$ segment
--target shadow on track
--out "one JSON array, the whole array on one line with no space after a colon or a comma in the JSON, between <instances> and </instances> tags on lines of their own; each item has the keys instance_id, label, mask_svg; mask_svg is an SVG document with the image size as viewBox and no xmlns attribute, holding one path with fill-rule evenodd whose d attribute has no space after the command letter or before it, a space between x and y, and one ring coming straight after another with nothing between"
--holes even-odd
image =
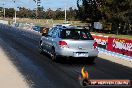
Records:
<instances>
[{"instance_id":1,"label":"shadow on track","mask_svg":"<svg viewBox=\"0 0 132 88\"><path fill-rule=\"evenodd\" d=\"M87 60L91 58L58 58L58 61L57 59L56 63L67 64L72 65L72 64L85 65L94 65L96 63L92 62L88 61L90 60Z\"/></svg>"},{"instance_id":2,"label":"shadow on track","mask_svg":"<svg viewBox=\"0 0 132 88\"><path fill-rule=\"evenodd\" d=\"M90 62L90 60L88 60L92 58L68 58L62 57L58 57L56 61L53 62L56 63L63 65L72 65L85 66L86 65L91 66L95 65L95 62ZM45 53L41 53L45 56L48 57L49 60L51 58L50 55L49 55ZM96 61L96 58L95 59ZM51 61L52 61L52 60L51 59Z\"/></svg>"}]
</instances>

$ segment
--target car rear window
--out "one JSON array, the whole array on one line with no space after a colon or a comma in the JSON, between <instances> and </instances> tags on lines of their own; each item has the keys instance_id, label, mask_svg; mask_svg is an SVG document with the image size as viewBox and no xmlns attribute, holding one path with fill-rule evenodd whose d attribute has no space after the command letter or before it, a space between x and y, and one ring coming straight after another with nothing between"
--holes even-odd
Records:
<instances>
[{"instance_id":1,"label":"car rear window","mask_svg":"<svg viewBox=\"0 0 132 88\"><path fill-rule=\"evenodd\" d=\"M64 39L70 39L83 40L93 40L93 38L89 31L85 29L64 29L66 30L61 30L60 35L61 38Z\"/></svg>"}]
</instances>

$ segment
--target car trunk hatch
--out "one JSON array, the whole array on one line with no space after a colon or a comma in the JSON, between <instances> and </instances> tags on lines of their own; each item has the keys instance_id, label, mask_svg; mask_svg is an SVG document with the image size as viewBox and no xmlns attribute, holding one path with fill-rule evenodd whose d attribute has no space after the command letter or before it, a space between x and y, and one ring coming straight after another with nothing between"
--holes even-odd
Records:
<instances>
[{"instance_id":1,"label":"car trunk hatch","mask_svg":"<svg viewBox=\"0 0 132 88\"><path fill-rule=\"evenodd\" d=\"M72 49L81 50L89 50L94 49L93 45L95 41L93 40L64 40L67 44L68 47Z\"/></svg>"}]
</instances>

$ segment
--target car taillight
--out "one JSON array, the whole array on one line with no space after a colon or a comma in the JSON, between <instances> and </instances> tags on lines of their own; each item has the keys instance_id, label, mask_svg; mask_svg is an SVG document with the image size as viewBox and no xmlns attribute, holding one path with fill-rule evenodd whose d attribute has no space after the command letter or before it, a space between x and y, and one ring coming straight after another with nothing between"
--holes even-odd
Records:
<instances>
[{"instance_id":1,"label":"car taillight","mask_svg":"<svg viewBox=\"0 0 132 88\"><path fill-rule=\"evenodd\" d=\"M97 42L93 42L95 43L93 45L94 49L97 48Z\"/></svg>"},{"instance_id":2,"label":"car taillight","mask_svg":"<svg viewBox=\"0 0 132 88\"><path fill-rule=\"evenodd\" d=\"M68 47L67 43L64 41L59 41L59 45L62 47Z\"/></svg>"}]
</instances>

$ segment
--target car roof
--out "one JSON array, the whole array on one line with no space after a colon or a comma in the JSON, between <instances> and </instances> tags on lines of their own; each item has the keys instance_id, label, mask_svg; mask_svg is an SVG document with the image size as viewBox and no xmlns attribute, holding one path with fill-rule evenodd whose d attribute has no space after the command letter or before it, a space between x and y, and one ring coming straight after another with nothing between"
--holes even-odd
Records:
<instances>
[{"instance_id":1,"label":"car roof","mask_svg":"<svg viewBox=\"0 0 132 88\"><path fill-rule=\"evenodd\" d=\"M53 27L55 28L63 30L68 29L86 29L82 27L72 26L55 26L57 27Z\"/></svg>"}]
</instances>

